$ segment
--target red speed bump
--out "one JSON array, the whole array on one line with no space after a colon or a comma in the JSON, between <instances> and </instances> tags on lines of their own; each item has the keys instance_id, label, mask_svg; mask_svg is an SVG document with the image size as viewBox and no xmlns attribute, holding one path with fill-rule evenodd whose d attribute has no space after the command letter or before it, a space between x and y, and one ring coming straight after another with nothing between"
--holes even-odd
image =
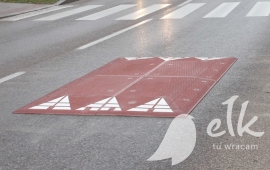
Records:
<instances>
[{"instance_id":1,"label":"red speed bump","mask_svg":"<svg viewBox=\"0 0 270 170\"><path fill-rule=\"evenodd\" d=\"M174 117L180 114L189 114L192 110L233 64L238 59L234 58L159 58L119 58L84 76L33 102L13 112L16 113L41 114L62 114L85 115L113 115L136 116Z\"/></svg>"}]
</instances>

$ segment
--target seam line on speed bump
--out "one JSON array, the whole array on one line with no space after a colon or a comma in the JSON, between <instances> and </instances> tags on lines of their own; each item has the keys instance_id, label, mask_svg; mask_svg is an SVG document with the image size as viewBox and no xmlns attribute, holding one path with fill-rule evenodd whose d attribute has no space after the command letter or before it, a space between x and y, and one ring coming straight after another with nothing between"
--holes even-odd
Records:
<instances>
[{"instance_id":1,"label":"seam line on speed bump","mask_svg":"<svg viewBox=\"0 0 270 170\"><path fill-rule=\"evenodd\" d=\"M114 95L112 96L117 96L118 95L133 85L138 82L145 77L157 69L168 61L169 60L166 60L164 61L157 66L155 67L151 70L146 73L133 82L131 83L121 90Z\"/></svg>"}]
</instances>

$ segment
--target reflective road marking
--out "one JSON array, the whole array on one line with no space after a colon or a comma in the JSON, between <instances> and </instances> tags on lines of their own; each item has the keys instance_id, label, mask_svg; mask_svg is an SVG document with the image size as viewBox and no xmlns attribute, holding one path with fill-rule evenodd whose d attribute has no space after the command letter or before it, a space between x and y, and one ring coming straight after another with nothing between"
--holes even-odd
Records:
<instances>
[{"instance_id":1,"label":"reflective road marking","mask_svg":"<svg viewBox=\"0 0 270 170\"><path fill-rule=\"evenodd\" d=\"M0 84L14 78L19 76L25 73L26 72L18 72L13 74L0 79Z\"/></svg>"},{"instance_id":2,"label":"reflective road marking","mask_svg":"<svg viewBox=\"0 0 270 170\"><path fill-rule=\"evenodd\" d=\"M149 19L147 20L146 20L134 25L119 31L107 36L95 41L88 44L82 46L78 48L78 50L82 50L92 46L99 43L109 39L125 32L132 29L144 24L152 20L153 19Z\"/></svg>"}]
</instances>

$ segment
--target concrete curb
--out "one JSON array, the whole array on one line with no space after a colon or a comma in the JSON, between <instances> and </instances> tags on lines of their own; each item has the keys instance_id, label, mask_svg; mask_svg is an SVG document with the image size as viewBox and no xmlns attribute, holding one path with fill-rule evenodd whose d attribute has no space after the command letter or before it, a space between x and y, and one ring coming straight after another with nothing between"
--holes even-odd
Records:
<instances>
[{"instance_id":1,"label":"concrete curb","mask_svg":"<svg viewBox=\"0 0 270 170\"><path fill-rule=\"evenodd\" d=\"M61 5L71 3L79 0L59 0L58 2L53 5Z\"/></svg>"},{"instance_id":2,"label":"concrete curb","mask_svg":"<svg viewBox=\"0 0 270 170\"><path fill-rule=\"evenodd\" d=\"M49 5L44 7L31 9L31 10L22 11L8 14L3 16L0 16L0 19L6 18L22 14L31 12L40 10L53 7L54 6L55 6L71 3L79 0L59 0L58 2L52 5Z\"/></svg>"},{"instance_id":3,"label":"concrete curb","mask_svg":"<svg viewBox=\"0 0 270 170\"><path fill-rule=\"evenodd\" d=\"M1 19L14 16L22 14L31 12L40 10L48 8L55 6L56 5L49 5L49 6L38 8L33 9L29 10L23 11L12 13L2 16L0 16L0 20Z\"/></svg>"}]
</instances>

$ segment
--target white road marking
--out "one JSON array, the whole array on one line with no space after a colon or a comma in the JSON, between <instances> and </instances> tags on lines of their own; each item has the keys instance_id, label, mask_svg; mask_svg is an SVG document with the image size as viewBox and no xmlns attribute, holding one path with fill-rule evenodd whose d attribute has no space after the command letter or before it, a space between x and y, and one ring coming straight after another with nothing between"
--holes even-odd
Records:
<instances>
[{"instance_id":1,"label":"white road marking","mask_svg":"<svg viewBox=\"0 0 270 170\"><path fill-rule=\"evenodd\" d=\"M122 111L116 98L114 96L110 101L103 106L100 110L109 110L110 108L114 108L114 111Z\"/></svg>"},{"instance_id":2,"label":"white road marking","mask_svg":"<svg viewBox=\"0 0 270 170\"><path fill-rule=\"evenodd\" d=\"M35 20L36 21L51 21L59 19L73 15L86 11L102 6L103 5L87 5L89 6L85 6L81 7L66 11L52 15L45 17Z\"/></svg>"},{"instance_id":3,"label":"white road marking","mask_svg":"<svg viewBox=\"0 0 270 170\"><path fill-rule=\"evenodd\" d=\"M133 109L129 109L128 111L132 111L141 112L146 112L150 109L140 108L131 108Z\"/></svg>"},{"instance_id":4,"label":"white road marking","mask_svg":"<svg viewBox=\"0 0 270 170\"><path fill-rule=\"evenodd\" d=\"M12 17L1 19L0 21L16 21L31 17L43 14L50 12L56 11L62 9L71 7L74 5L70 5L68 6L56 6L49 8L48 8L41 10L31 12L19 15L14 16Z\"/></svg>"},{"instance_id":5,"label":"white road marking","mask_svg":"<svg viewBox=\"0 0 270 170\"><path fill-rule=\"evenodd\" d=\"M166 101L165 102L164 98L160 98L162 99L159 101L157 105L168 105Z\"/></svg>"},{"instance_id":6,"label":"white road marking","mask_svg":"<svg viewBox=\"0 0 270 170\"><path fill-rule=\"evenodd\" d=\"M164 105L158 105L154 107L157 109L169 109L171 108L167 105L168 106Z\"/></svg>"},{"instance_id":7,"label":"white road marking","mask_svg":"<svg viewBox=\"0 0 270 170\"><path fill-rule=\"evenodd\" d=\"M78 20L96 20L107 16L113 14L124 10L132 7L137 6L134 4L130 4L132 5L120 5L106 10L100 11L102 12L95 13L91 15L87 16L77 19Z\"/></svg>"},{"instance_id":8,"label":"white road marking","mask_svg":"<svg viewBox=\"0 0 270 170\"><path fill-rule=\"evenodd\" d=\"M146 20L131 26L127 28L121 30L112 34L107 36L95 41L82 46L76 49L81 50L82 50L92 46L99 43L114 37L127 31L137 27L146 23L152 20L153 19L149 19L147 20Z\"/></svg>"},{"instance_id":9,"label":"white road marking","mask_svg":"<svg viewBox=\"0 0 270 170\"><path fill-rule=\"evenodd\" d=\"M145 103L147 105L152 105L153 106L161 99L159 98L156 99L149 102Z\"/></svg>"},{"instance_id":10,"label":"white road marking","mask_svg":"<svg viewBox=\"0 0 270 170\"><path fill-rule=\"evenodd\" d=\"M0 79L0 84L7 81L17 77L25 73L26 72L18 72L13 74Z\"/></svg>"},{"instance_id":11,"label":"white road marking","mask_svg":"<svg viewBox=\"0 0 270 170\"><path fill-rule=\"evenodd\" d=\"M154 100L153 100L142 105L140 105L134 108L127 110L129 111L142 112L146 112L150 109L152 108L154 109L153 112L173 112L170 107L167 103L164 98L158 98Z\"/></svg>"},{"instance_id":12,"label":"white road marking","mask_svg":"<svg viewBox=\"0 0 270 170\"><path fill-rule=\"evenodd\" d=\"M191 2L193 0L188 0L184 2L179 5L177 5L181 7Z\"/></svg>"},{"instance_id":13,"label":"white road marking","mask_svg":"<svg viewBox=\"0 0 270 170\"><path fill-rule=\"evenodd\" d=\"M32 109L43 110L45 110L49 108L49 106L35 106L28 109Z\"/></svg>"},{"instance_id":14,"label":"white road marking","mask_svg":"<svg viewBox=\"0 0 270 170\"><path fill-rule=\"evenodd\" d=\"M71 110L71 108L69 107L54 107L53 110Z\"/></svg>"},{"instance_id":15,"label":"white road marking","mask_svg":"<svg viewBox=\"0 0 270 170\"><path fill-rule=\"evenodd\" d=\"M56 99L54 99L45 103L40 104L40 105L29 108L30 109L45 110L51 108L49 107L53 107L53 110L71 110L69 99L69 97L67 96L64 96L60 97Z\"/></svg>"},{"instance_id":16,"label":"white road marking","mask_svg":"<svg viewBox=\"0 0 270 170\"><path fill-rule=\"evenodd\" d=\"M153 113L154 112L174 112L170 109L154 109Z\"/></svg>"},{"instance_id":17,"label":"white road marking","mask_svg":"<svg viewBox=\"0 0 270 170\"><path fill-rule=\"evenodd\" d=\"M270 2L257 2L255 5L249 12L246 16L247 17L263 16L269 16L270 12Z\"/></svg>"},{"instance_id":18,"label":"white road marking","mask_svg":"<svg viewBox=\"0 0 270 170\"><path fill-rule=\"evenodd\" d=\"M111 97L104 99L93 104L90 104L84 107L82 107L78 109L75 110L85 110L87 108L92 111L103 110L109 110L110 108L114 108L114 111L122 111L116 98L114 97Z\"/></svg>"},{"instance_id":19,"label":"white road marking","mask_svg":"<svg viewBox=\"0 0 270 170\"><path fill-rule=\"evenodd\" d=\"M205 16L202 18L220 18L225 17L235 8L241 3L239 2L230 2L226 3L223 3L209 13Z\"/></svg>"},{"instance_id":20,"label":"white road marking","mask_svg":"<svg viewBox=\"0 0 270 170\"><path fill-rule=\"evenodd\" d=\"M198 9L204 5L206 4L204 3L191 3L189 4L188 4L173 12L168 14L169 15L166 15L160 19L179 19L184 18L184 17Z\"/></svg>"},{"instance_id":21,"label":"white road marking","mask_svg":"<svg viewBox=\"0 0 270 170\"><path fill-rule=\"evenodd\" d=\"M98 109L102 108L102 106L106 104L111 98L111 97L104 99L100 101L96 102L92 104L90 104L84 107L82 107L78 109L75 110L85 110L87 108L92 108L89 110L100 110Z\"/></svg>"},{"instance_id":22,"label":"white road marking","mask_svg":"<svg viewBox=\"0 0 270 170\"><path fill-rule=\"evenodd\" d=\"M102 107L103 104L91 104L87 106L90 107L99 107L97 108Z\"/></svg>"},{"instance_id":23,"label":"white road marking","mask_svg":"<svg viewBox=\"0 0 270 170\"><path fill-rule=\"evenodd\" d=\"M159 10L166 7L170 5L171 4L155 4L153 5L152 5L146 8L144 8L140 10L130 14L124 16L116 19L117 20L135 20L139 18L143 17L149 14Z\"/></svg>"}]
</instances>

